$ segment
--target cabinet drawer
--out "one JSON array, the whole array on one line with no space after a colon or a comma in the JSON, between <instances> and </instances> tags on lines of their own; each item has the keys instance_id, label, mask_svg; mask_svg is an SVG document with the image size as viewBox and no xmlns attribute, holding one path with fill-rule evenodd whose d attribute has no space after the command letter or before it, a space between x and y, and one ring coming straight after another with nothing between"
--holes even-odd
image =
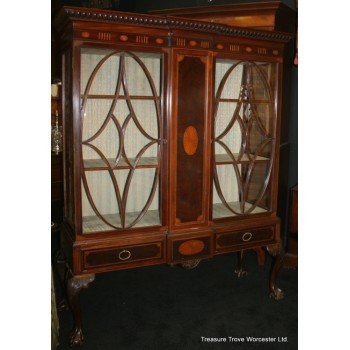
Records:
<instances>
[{"instance_id":1,"label":"cabinet drawer","mask_svg":"<svg viewBox=\"0 0 350 350\"><path fill-rule=\"evenodd\" d=\"M83 252L83 263L84 269L90 269L110 266L127 265L131 264L134 265L147 265L155 261L162 260L163 256L163 247L162 242L157 242L151 243L137 245L116 247L116 248L93 250Z\"/></svg>"},{"instance_id":2,"label":"cabinet drawer","mask_svg":"<svg viewBox=\"0 0 350 350\"><path fill-rule=\"evenodd\" d=\"M236 246L249 245L256 243L263 242L268 242L274 239L274 226L267 227L247 230L234 232L224 233L220 233L216 235L216 251L225 250L229 248Z\"/></svg>"},{"instance_id":3,"label":"cabinet drawer","mask_svg":"<svg viewBox=\"0 0 350 350\"><path fill-rule=\"evenodd\" d=\"M203 235L192 235L188 234L170 237L168 240L168 259L167 259L169 263L176 263L190 260L208 258L212 256L212 233L210 232Z\"/></svg>"}]
</instances>

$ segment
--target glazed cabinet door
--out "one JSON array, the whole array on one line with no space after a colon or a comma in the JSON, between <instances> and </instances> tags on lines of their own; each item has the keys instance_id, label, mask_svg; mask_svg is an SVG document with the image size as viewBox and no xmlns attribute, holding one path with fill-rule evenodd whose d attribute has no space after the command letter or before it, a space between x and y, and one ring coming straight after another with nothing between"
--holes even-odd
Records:
<instances>
[{"instance_id":1,"label":"glazed cabinet door","mask_svg":"<svg viewBox=\"0 0 350 350\"><path fill-rule=\"evenodd\" d=\"M212 215L214 220L216 219L270 212L272 203L272 192L271 176L275 158L276 140L276 109L277 63L235 60L216 58L215 63L215 88L213 114L214 125L213 148L214 157L213 176L213 192Z\"/></svg>"},{"instance_id":2,"label":"glazed cabinet door","mask_svg":"<svg viewBox=\"0 0 350 350\"><path fill-rule=\"evenodd\" d=\"M174 50L172 60L172 76L173 80L172 85L171 129L170 168L170 196L171 200L170 215L170 225L172 229L193 226L202 226L208 224L209 200L208 193L210 174L210 132L211 128L209 91L211 84L211 57L208 52L191 50Z\"/></svg>"},{"instance_id":3,"label":"glazed cabinet door","mask_svg":"<svg viewBox=\"0 0 350 350\"><path fill-rule=\"evenodd\" d=\"M163 219L161 214L162 200L162 172L163 164L162 157L164 140L162 103L163 87L163 54L156 52L139 52L125 50L88 47L82 47L80 61L81 141L82 153L81 177L82 221L82 234L112 231L120 231L142 227L161 226Z\"/></svg>"}]
</instances>

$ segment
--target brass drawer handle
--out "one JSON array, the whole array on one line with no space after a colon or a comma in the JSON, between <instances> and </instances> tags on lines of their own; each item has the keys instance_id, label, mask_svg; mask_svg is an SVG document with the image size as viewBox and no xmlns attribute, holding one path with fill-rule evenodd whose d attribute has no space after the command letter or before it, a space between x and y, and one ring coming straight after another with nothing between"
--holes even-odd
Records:
<instances>
[{"instance_id":1,"label":"brass drawer handle","mask_svg":"<svg viewBox=\"0 0 350 350\"><path fill-rule=\"evenodd\" d=\"M247 232L243 234L242 239L244 242L250 241L251 240L253 236L251 232Z\"/></svg>"},{"instance_id":2,"label":"brass drawer handle","mask_svg":"<svg viewBox=\"0 0 350 350\"><path fill-rule=\"evenodd\" d=\"M125 261L123 260L128 260L131 256L131 252L129 250L125 250L125 249L121 251L118 256L119 259ZM123 256L124 254L124 258Z\"/></svg>"}]
</instances>

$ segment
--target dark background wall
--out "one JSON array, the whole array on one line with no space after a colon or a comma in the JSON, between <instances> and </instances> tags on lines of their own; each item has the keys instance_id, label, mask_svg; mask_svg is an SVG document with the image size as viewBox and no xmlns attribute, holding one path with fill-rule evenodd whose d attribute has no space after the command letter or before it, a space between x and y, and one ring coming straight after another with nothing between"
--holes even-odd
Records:
<instances>
[{"instance_id":1,"label":"dark background wall","mask_svg":"<svg viewBox=\"0 0 350 350\"><path fill-rule=\"evenodd\" d=\"M121 10L135 12L146 12L152 10L157 10L169 8L174 8L189 7L200 6L217 5L224 4L241 3L262 2L266 2L266 0L151 0L153 1L145 0L119 0L119 6ZM280 2L282 2L291 8L295 9L295 0L284 0Z\"/></svg>"},{"instance_id":2,"label":"dark background wall","mask_svg":"<svg viewBox=\"0 0 350 350\"><path fill-rule=\"evenodd\" d=\"M152 10L157 10L174 8L218 5L225 4L259 2L267 2L267 0L151 0L60 0L51 0L53 15L62 5L83 6L87 6L93 2L100 7L107 7L111 9L124 11L145 13ZM298 69L293 64L292 60L286 63L291 66L290 84L288 110L286 117L288 126L288 132L287 141L289 144L289 151L288 164L286 164L287 174L287 178L285 182L287 184L286 193L286 199L289 203L289 189L298 183L298 178ZM55 59L59 54L58 39L56 38L52 43L52 80L59 79L61 70ZM285 211L286 219L283 224L282 229L284 236L287 234L288 222L289 206L286 206ZM296 0L281 0L281 2L295 10L296 10ZM55 35L53 32L53 39Z\"/></svg>"},{"instance_id":3,"label":"dark background wall","mask_svg":"<svg viewBox=\"0 0 350 350\"><path fill-rule=\"evenodd\" d=\"M52 13L54 12L63 5L80 6L87 6L92 3L96 4L100 7L107 7L111 9L118 9L122 11L139 12L143 13L148 11L172 8L177 8L201 6L219 5L226 4L241 3L264 2L268 2L268 0L51 0ZM296 0L282 0L280 1L295 10L296 8Z\"/></svg>"}]
</instances>

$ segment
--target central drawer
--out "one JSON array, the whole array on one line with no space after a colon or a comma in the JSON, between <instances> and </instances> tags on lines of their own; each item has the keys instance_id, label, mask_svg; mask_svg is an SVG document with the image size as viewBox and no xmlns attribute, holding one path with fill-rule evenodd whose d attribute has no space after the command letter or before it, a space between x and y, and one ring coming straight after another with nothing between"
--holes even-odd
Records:
<instances>
[{"instance_id":1,"label":"central drawer","mask_svg":"<svg viewBox=\"0 0 350 350\"><path fill-rule=\"evenodd\" d=\"M173 233L168 236L167 241L167 263L179 263L192 260L209 258L213 256L213 251L212 247L213 237L212 231L208 230L204 230L206 231L193 232Z\"/></svg>"},{"instance_id":2,"label":"central drawer","mask_svg":"<svg viewBox=\"0 0 350 350\"><path fill-rule=\"evenodd\" d=\"M164 258L163 249L163 242L153 242L153 243L119 246L114 248L102 249L84 250L82 253L83 270L99 270L101 269L106 270L121 269L131 267L161 263Z\"/></svg>"},{"instance_id":3,"label":"central drawer","mask_svg":"<svg viewBox=\"0 0 350 350\"><path fill-rule=\"evenodd\" d=\"M235 231L233 232L217 233L216 238L216 242L215 247L217 252L232 251L236 246L238 249L242 249L242 246L254 246L255 244L266 243L273 241L275 232L274 226L245 230Z\"/></svg>"}]
</instances>

